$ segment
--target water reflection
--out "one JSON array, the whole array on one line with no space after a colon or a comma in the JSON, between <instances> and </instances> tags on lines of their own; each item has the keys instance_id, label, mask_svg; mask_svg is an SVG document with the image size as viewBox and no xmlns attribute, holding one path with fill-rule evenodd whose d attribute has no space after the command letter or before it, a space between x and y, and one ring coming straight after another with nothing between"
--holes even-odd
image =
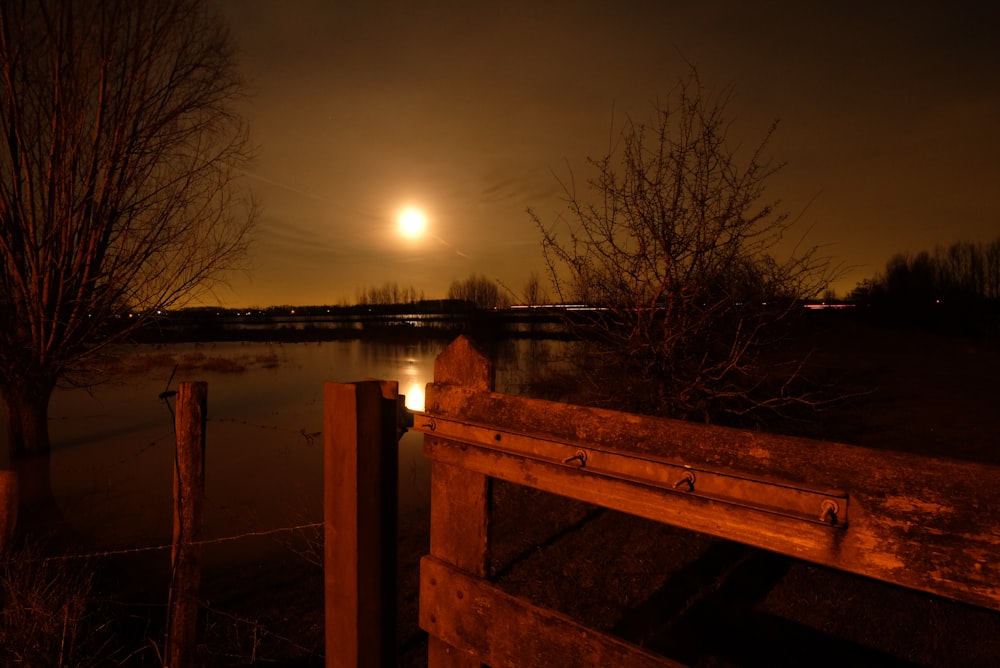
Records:
<instances>
[{"instance_id":1,"label":"water reflection","mask_svg":"<svg viewBox=\"0 0 1000 668\"><path fill-rule=\"evenodd\" d=\"M406 380L404 386L401 380L400 391L404 396L405 405L409 410L420 412L424 410L425 402L425 393L426 379L411 378Z\"/></svg>"},{"instance_id":2,"label":"water reflection","mask_svg":"<svg viewBox=\"0 0 1000 668\"><path fill-rule=\"evenodd\" d=\"M169 539L174 438L172 410L159 397L172 373L171 390L180 382L202 380L209 384L206 456L206 534L221 536L251 529L321 520L323 391L325 381L349 382L370 378L398 380L411 410L423 409L423 386L432 379L434 359L445 344L430 342L402 346L347 341L315 343L232 343L125 346L117 350L124 371L113 381L91 391L56 391L50 409L52 491L62 512L79 529L106 544L155 543ZM408 437L401 445L400 489L405 505L425 506L426 487L418 478L424 470L420 442Z\"/></svg>"},{"instance_id":3,"label":"water reflection","mask_svg":"<svg viewBox=\"0 0 1000 668\"><path fill-rule=\"evenodd\" d=\"M125 346L117 350L125 371L114 381L90 391L56 391L50 410L53 449L51 472L53 492L62 511L80 529L108 546L158 543L170 539L173 438L172 410L159 396L169 380L173 390L179 382L202 380L209 382L206 458L206 536L219 536L322 519L322 458L323 386L326 381L349 382L370 378L397 380L409 410L423 411L425 385L433 379L434 360L447 343L438 341L391 344L354 340L317 343L227 343ZM400 440L400 519L426 512L429 495L429 464L422 455L422 435L410 431ZM517 394L526 371L551 352L543 341L507 342L488 352L498 360L497 389Z\"/></svg>"}]
</instances>

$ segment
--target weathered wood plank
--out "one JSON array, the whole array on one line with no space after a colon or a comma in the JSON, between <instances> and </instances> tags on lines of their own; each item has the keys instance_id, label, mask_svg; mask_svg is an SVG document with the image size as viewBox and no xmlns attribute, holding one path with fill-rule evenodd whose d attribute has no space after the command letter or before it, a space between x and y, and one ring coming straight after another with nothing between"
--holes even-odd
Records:
<instances>
[{"instance_id":1,"label":"weathered wood plank","mask_svg":"<svg viewBox=\"0 0 1000 668\"><path fill-rule=\"evenodd\" d=\"M11 470L0 470L0 554L3 554L14 535L14 531L17 523L19 509L20 489L18 472Z\"/></svg>"},{"instance_id":2,"label":"weathered wood plank","mask_svg":"<svg viewBox=\"0 0 1000 668\"><path fill-rule=\"evenodd\" d=\"M440 384L448 384L466 387L475 390L492 391L495 386L495 364L467 337L461 334L435 358L434 375L434 382Z\"/></svg>"},{"instance_id":3,"label":"weathered wood plank","mask_svg":"<svg viewBox=\"0 0 1000 668\"><path fill-rule=\"evenodd\" d=\"M185 382L178 385L175 422L176 442L175 464L173 476L173 499L174 503L171 583L169 595L166 652L168 666L194 665L196 657L199 597L202 569L202 523L205 477L205 435L208 387L206 382Z\"/></svg>"},{"instance_id":4,"label":"weathered wood plank","mask_svg":"<svg viewBox=\"0 0 1000 668\"><path fill-rule=\"evenodd\" d=\"M491 491L489 478L481 472L459 465L437 461L432 464L430 553L469 572L479 574L485 573L489 559L489 520Z\"/></svg>"},{"instance_id":5,"label":"weathered wood plank","mask_svg":"<svg viewBox=\"0 0 1000 668\"><path fill-rule=\"evenodd\" d=\"M430 554L475 575L484 575L488 572L490 512L492 500L492 480L481 473L435 461L431 469L431 497ZM495 366L468 338L461 336L450 345L435 359L435 383L468 387L488 392L493 389L495 380ZM479 661L449 645L436 636L429 638L428 663L431 668L475 668L480 665ZM432 396L430 401L439 401ZM425 596L421 588L420 597Z\"/></svg>"},{"instance_id":6,"label":"weathered wood plank","mask_svg":"<svg viewBox=\"0 0 1000 668\"><path fill-rule=\"evenodd\" d=\"M393 666L396 662L396 613L395 576L397 492L396 482L398 462L396 423L396 399L398 384L375 381L348 384L326 383L324 417L324 560L326 636L326 665L330 667Z\"/></svg>"},{"instance_id":7,"label":"weathered wood plank","mask_svg":"<svg viewBox=\"0 0 1000 668\"><path fill-rule=\"evenodd\" d=\"M525 459L514 455L459 443L432 438L425 441L425 455L438 464L466 467L476 472L664 523L714 535L808 560L814 560L836 548L845 531L818 523L805 523L801 520L710 500L643 484L639 482L598 476L565 466Z\"/></svg>"},{"instance_id":8,"label":"weathered wood plank","mask_svg":"<svg viewBox=\"0 0 1000 668\"><path fill-rule=\"evenodd\" d=\"M493 425L476 425L435 416L422 416L419 429L436 438L471 445L547 463L566 464L593 475L632 481L673 490L681 490L686 494L759 509L812 522L821 522L840 527L847 526L849 514L847 494L841 491L798 485L764 476L750 476L738 471L675 464L656 457L560 442L500 429Z\"/></svg>"},{"instance_id":9,"label":"weathered wood plank","mask_svg":"<svg viewBox=\"0 0 1000 668\"><path fill-rule=\"evenodd\" d=\"M524 461L512 455L426 437L425 450L435 461L474 468L477 472L526 484L852 572L1000 611L1000 468L831 443L688 423L498 394L436 382L427 387L426 415L463 421L584 449L630 452L684 466L727 471L809 487L841 490L849 496L850 515L847 528L837 529L753 511L655 489L620 480L599 482L571 464Z\"/></svg>"},{"instance_id":10,"label":"weathered wood plank","mask_svg":"<svg viewBox=\"0 0 1000 668\"><path fill-rule=\"evenodd\" d=\"M538 607L523 599L510 595L483 579L471 576L433 557L425 557L421 562L421 580L420 625L434 637L439 638L449 645L469 653L492 668L543 666L626 666L634 668L677 668L680 664L584 626L557 612Z\"/></svg>"}]
</instances>

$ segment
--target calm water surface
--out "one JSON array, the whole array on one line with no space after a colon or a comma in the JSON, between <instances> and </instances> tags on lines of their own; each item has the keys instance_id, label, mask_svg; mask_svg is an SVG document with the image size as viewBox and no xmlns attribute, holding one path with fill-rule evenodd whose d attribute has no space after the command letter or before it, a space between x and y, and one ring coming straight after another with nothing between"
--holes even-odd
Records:
<instances>
[{"instance_id":1,"label":"calm water surface","mask_svg":"<svg viewBox=\"0 0 1000 668\"><path fill-rule=\"evenodd\" d=\"M200 380L208 382L205 537L218 537L322 521L323 387L326 381L348 382L371 378L397 381L409 409L423 410L424 385L432 380L434 360L447 343L435 341L395 344L357 341L313 343L228 343L126 346L115 351L132 371L92 390L58 390L50 409L52 446L51 472L53 489L62 512L77 528L110 547L168 542L171 530L172 459L174 450L172 406L158 396L166 389L175 390L179 382ZM422 435L409 432L400 441L400 522L427 512L429 465L422 455ZM520 371L549 353L546 342L519 341L506 344L498 353L498 390L516 393Z\"/></svg>"}]
</instances>

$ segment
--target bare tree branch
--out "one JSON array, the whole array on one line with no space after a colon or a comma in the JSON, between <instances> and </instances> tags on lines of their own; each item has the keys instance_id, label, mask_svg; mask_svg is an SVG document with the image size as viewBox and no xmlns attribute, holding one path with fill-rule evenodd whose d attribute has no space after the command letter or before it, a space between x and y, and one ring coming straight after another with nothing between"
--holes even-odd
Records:
<instances>
[{"instance_id":1,"label":"bare tree branch","mask_svg":"<svg viewBox=\"0 0 1000 668\"><path fill-rule=\"evenodd\" d=\"M694 71L676 87L666 104L656 104L649 122L626 121L606 155L588 162L593 174L584 193L563 184L568 216L551 226L529 211L539 230L551 281L562 302L583 302L597 308L585 322L575 321L584 342L576 355L582 375L602 378L584 385L599 390L594 402L686 419L709 420L807 400L790 392L790 381L764 382L770 375L759 367L759 353L777 331L775 326L795 310L799 300L819 294L834 276L829 263L814 246L779 261L775 253L793 222L768 195L766 183L784 164L771 162L766 155L774 124L750 150L731 146L727 113L728 93L711 96Z\"/></svg>"},{"instance_id":2,"label":"bare tree branch","mask_svg":"<svg viewBox=\"0 0 1000 668\"><path fill-rule=\"evenodd\" d=\"M243 259L255 208L235 177L250 155L247 128L236 110L243 88L226 28L201 1L135 2L128 0L16 0L0 4L0 128L3 138L0 148L0 389L11 414L13 451L49 448L45 426L26 424L43 414L56 380L71 372L102 347L142 325L159 310L185 302L220 279Z\"/></svg>"}]
</instances>

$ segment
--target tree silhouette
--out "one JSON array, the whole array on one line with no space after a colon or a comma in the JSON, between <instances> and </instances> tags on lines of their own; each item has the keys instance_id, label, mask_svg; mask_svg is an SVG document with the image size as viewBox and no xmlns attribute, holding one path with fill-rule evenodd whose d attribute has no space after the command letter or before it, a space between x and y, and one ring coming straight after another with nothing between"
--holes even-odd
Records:
<instances>
[{"instance_id":1,"label":"tree silhouette","mask_svg":"<svg viewBox=\"0 0 1000 668\"><path fill-rule=\"evenodd\" d=\"M201 0L138 3L131 0L14 0L0 3L0 316L0 388L9 416L11 453L48 452L47 410L57 380L71 378L103 348L156 315L208 288L243 257L254 210L235 180L238 167L248 156L248 130L235 108L244 90L226 29Z\"/></svg>"},{"instance_id":2,"label":"tree silhouette","mask_svg":"<svg viewBox=\"0 0 1000 668\"><path fill-rule=\"evenodd\" d=\"M500 290L498 283L481 274L473 274L463 280L453 280L448 291L447 298L469 302L479 309L484 310L490 310L500 308L506 308L510 306L510 300L506 294Z\"/></svg>"},{"instance_id":3,"label":"tree silhouette","mask_svg":"<svg viewBox=\"0 0 1000 668\"><path fill-rule=\"evenodd\" d=\"M359 289L356 298L356 304L361 305L380 305L412 304L424 299L423 292L417 290L411 286L407 288L401 287L394 281L387 281L380 286L368 288L363 290Z\"/></svg>"},{"instance_id":4,"label":"tree silhouette","mask_svg":"<svg viewBox=\"0 0 1000 668\"><path fill-rule=\"evenodd\" d=\"M990 330L1000 310L1000 238L991 242L956 242L947 247L937 246L932 252L922 251L913 255L898 252L887 261L884 271L858 284L848 298L859 304L876 307L876 314L896 324L964 330L970 333Z\"/></svg>"},{"instance_id":5,"label":"tree silhouette","mask_svg":"<svg viewBox=\"0 0 1000 668\"><path fill-rule=\"evenodd\" d=\"M548 296L541 284L541 280L537 272L532 271L529 276L525 284L523 296L524 304L530 307L536 307L545 304L548 300Z\"/></svg>"},{"instance_id":6,"label":"tree silhouette","mask_svg":"<svg viewBox=\"0 0 1000 668\"><path fill-rule=\"evenodd\" d=\"M760 363L759 353L774 334L775 325L796 309L798 299L820 294L832 278L829 262L812 247L776 260L776 249L793 222L766 196L765 182L783 165L770 163L764 154L774 127L751 149L731 145L728 137L727 96L708 94L694 71L676 87L666 104L657 104L648 123L626 122L605 155L589 161L593 175L579 193L574 183L564 184L568 214L549 225L529 211L539 229L550 276L560 300L587 304L598 310L576 313L570 322L585 342L575 356L587 401L642 412L701 421L812 401L806 394L789 391L795 366L785 375Z\"/></svg>"}]
</instances>

